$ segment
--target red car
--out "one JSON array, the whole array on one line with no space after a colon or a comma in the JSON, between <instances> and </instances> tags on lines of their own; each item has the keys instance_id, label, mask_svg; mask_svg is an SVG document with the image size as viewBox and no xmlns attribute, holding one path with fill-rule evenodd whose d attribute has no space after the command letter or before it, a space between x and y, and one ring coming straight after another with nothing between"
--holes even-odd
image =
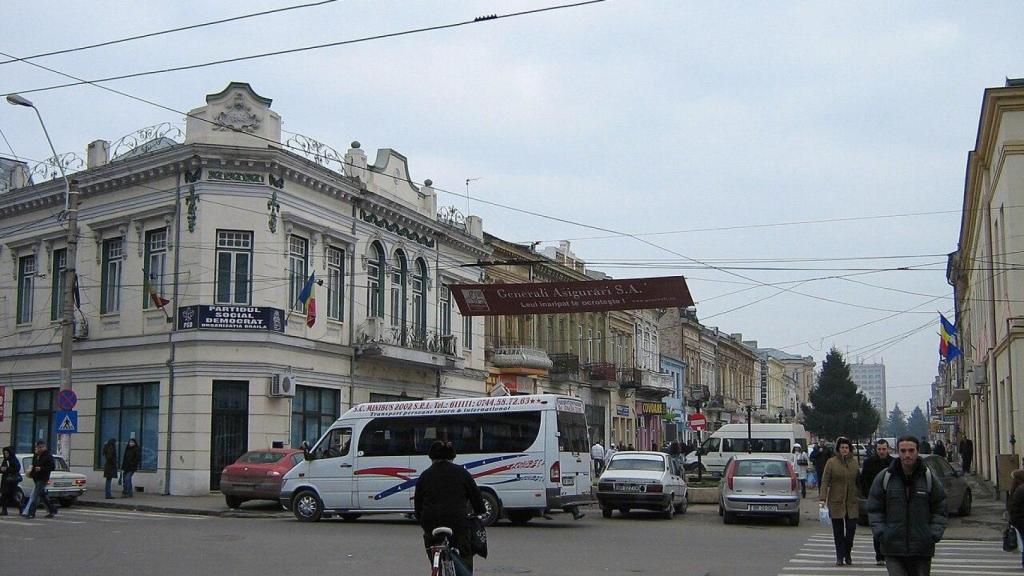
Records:
<instances>
[{"instance_id":1,"label":"red car","mask_svg":"<svg viewBox=\"0 0 1024 576\"><path fill-rule=\"evenodd\" d=\"M279 501L283 475L289 471L294 465L303 460L303 451L298 449L280 449L272 448L245 452L235 463L224 467L220 482L220 489L229 508L236 509L244 502L250 500L266 500Z\"/></svg>"}]
</instances>

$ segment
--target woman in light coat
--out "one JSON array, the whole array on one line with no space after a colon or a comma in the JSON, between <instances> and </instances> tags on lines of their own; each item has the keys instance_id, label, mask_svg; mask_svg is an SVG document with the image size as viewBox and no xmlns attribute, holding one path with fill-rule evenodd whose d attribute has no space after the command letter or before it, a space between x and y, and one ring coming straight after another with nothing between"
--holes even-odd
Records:
<instances>
[{"instance_id":1,"label":"woman in light coat","mask_svg":"<svg viewBox=\"0 0 1024 576\"><path fill-rule=\"evenodd\" d=\"M801 488L801 493L802 497L806 497L806 489L807 475L809 463L808 455L803 449L802 445L796 443L793 449L793 463Z\"/></svg>"},{"instance_id":2,"label":"woman in light coat","mask_svg":"<svg viewBox=\"0 0 1024 576\"><path fill-rule=\"evenodd\" d=\"M827 506L832 523L836 555L836 566L853 564L851 555L859 510L858 505L858 481L859 468L856 459L852 453L852 443L848 438L840 437L836 442L836 455L829 459L822 474L820 490L821 497L820 506Z\"/></svg>"}]
</instances>

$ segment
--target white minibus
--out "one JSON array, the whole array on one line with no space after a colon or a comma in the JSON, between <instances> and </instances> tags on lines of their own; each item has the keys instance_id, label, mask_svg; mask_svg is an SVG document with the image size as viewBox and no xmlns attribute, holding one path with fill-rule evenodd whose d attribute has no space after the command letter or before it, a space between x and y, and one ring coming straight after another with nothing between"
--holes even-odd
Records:
<instances>
[{"instance_id":1,"label":"white minibus","mask_svg":"<svg viewBox=\"0 0 1024 576\"><path fill-rule=\"evenodd\" d=\"M431 465L427 450L436 439L452 442L457 454L456 462L472 474L481 489L488 511L484 521L488 525L503 516L518 524L554 508L576 512L578 506L592 502L591 458L583 403L579 399L554 395L528 395L476 398L449 399L359 404L343 414L305 455L305 459L284 475L280 502L300 520L315 521L334 514L351 521L366 513L412 513L414 489L420 474Z\"/></svg>"},{"instance_id":2,"label":"white minibus","mask_svg":"<svg viewBox=\"0 0 1024 576\"><path fill-rule=\"evenodd\" d=\"M700 445L699 451L701 455L701 463L707 472L719 476L723 473L726 465L731 457L739 453L748 453L748 424L724 424ZM791 423L751 423L750 428L751 443L749 451L755 453L791 456L794 444L799 442L808 451L806 431L801 424ZM697 451L686 455L685 463L689 469L697 460Z\"/></svg>"}]
</instances>

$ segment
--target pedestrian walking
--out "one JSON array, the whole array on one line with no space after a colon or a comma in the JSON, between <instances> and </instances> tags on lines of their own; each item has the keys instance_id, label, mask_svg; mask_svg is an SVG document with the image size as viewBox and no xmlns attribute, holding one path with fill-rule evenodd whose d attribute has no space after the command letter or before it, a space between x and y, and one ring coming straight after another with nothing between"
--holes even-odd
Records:
<instances>
[{"instance_id":1,"label":"pedestrian walking","mask_svg":"<svg viewBox=\"0 0 1024 576\"><path fill-rule=\"evenodd\" d=\"M1021 560L1022 568L1024 568L1024 469L1017 469L1012 474L1012 481L1007 502L1007 507L1009 514L1010 525L1015 529L1018 543L1018 548L1021 552Z\"/></svg>"},{"instance_id":2,"label":"pedestrian walking","mask_svg":"<svg viewBox=\"0 0 1024 576\"><path fill-rule=\"evenodd\" d=\"M15 496L19 485L22 480L21 469L21 465L17 458L15 450L13 446L3 447L1 460L0 461L0 515L4 516L8 515L7 507L12 506L17 507L16 497Z\"/></svg>"},{"instance_id":3,"label":"pedestrian walking","mask_svg":"<svg viewBox=\"0 0 1024 576\"><path fill-rule=\"evenodd\" d=\"M134 438L130 438L124 451L121 467L122 475L122 497L134 498L133 481L134 473L138 470L140 462L140 448Z\"/></svg>"},{"instance_id":4,"label":"pedestrian walking","mask_svg":"<svg viewBox=\"0 0 1024 576\"><path fill-rule=\"evenodd\" d=\"M824 469L828 461L833 455L832 451L827 445L824 439L819 439L817 443L812 450L810 456L810 460L814 467L816 476L816 481L818 485L820 494L821 488L821 482Z\"/></svg>"},{"instance_id":5,"label":"pedestrian walking","mask_svg":"<svg viewBox=\"0 0 1024 576\"><path fill-rule=\"evenodd\" d=\"M918 453L919 442L916 437L907 435L897 440L898 458L882 473L873 480L867 505L872 532L878 538L889 576L929 576L936 545L942 538L947 522L946 494L941 481L934 479Z\"/></svg>"},{"instance_id":6,"label":"pedestrian walking","mask_svg":"<svg viewBox=\"0 0 1024 576\"><path fill-rule=\"evenodd\" d=\"M801 487L801 493L802 499L806 497L807 474L809 463L808 456L800 443L795 443L793 450L793 462L797 477Z\"/></svg>"},{"instance_id":7,"label":"pedestrian walking","mask_svg":"<svg viewBox=\"0 0 1024 576\"><path fill-rule=\"evenodd\" d=\"M859 512L857 487L858 465L852 454L852 443L848 438L840 437L836 442L837 454L828 460L821 477L820 494L820 506L827 506L832 524L837 566L852 564L852 550Z\"/></svg>"},{"instance_id":8,"label":"pedestrian walking","mask_svg":"<svg viewBox=\"0 0 1024 576\"><path fill-rule=\"evenodd\" d=\"M32 466L28 474L33 480L34 486L29 502L22 514L26 518L35 518L35 506L41 501L48 509L47 519L57 516L57 509L50 498L47 491L46 486L55 467L54 459L50 453L45 442L41 440L36 442L34 455L32 459Z\"/></svg>"},{"instance_id":9,"label":"pedestrian walking","mask_svg":"<svg viewBox=\"0 0 1024 576\"><path fill-rule=\"evenodd\" d=\"M938 456L945 458L947 457L947 450L944 444L941 439L938 439L935 444L933 448L933 453Z\"/></svg>"},{"instance_id":10,"label":"pedestrian walking","mask_svg":"<svg viewBox=\"0 0 1024 576\"><path fill-rule=\"evenodd\" d=\"M866 498L869 496L872 484L875 478L890 467L896 459L891 455L888 442L883 438L876 441L873 456L865 460L858 482L861 495ZM876 565L885 566L885 561L881 551L879 537L873 534L873 543Z\"/></svg>"},{"instance_id":11,"label":"pedestrian walking","mask_svg":"<svg viewBox=\"0 0 1024 576\"><path fill-rule=\"evenodd\" d=\"M605 450L599 440L596 440L590 450L594 468L595 475L600 476L603 471L604 466Z\"/></svg>"},{"instance_id":12,"label":"pedestrian walking","mask_svg":"<svg viewBox=\"0 0 1024 576\"><path fill-rule=\"evenodd\" d=\"M116 439L110 438L104 445L102 449L102 453L104 460L104 470L103 475L105 479L105 499L112 499L112 481L118 477L118 455Z\"/></svg>"},{"instance_id":13,"label":"pedestrian walking","mask_svg":"<svg viewBox=\"0 0 1024 576\"><path fill-rule=\"evenodd\" d=\"M970 473L973 457L974 447L973 442L965 433L961 437L958 447L958 451L961 458L961 464L962 470L965 475Z\"/></svg>"},{"instance_id":14,"label":"pedestrian walking","mask_svg":"<svg viewBox=\"0 0 1024 576\"><path fill-rule=\"evenodd\" d=\"M919 447L919 454L923 455L932 454L932 449L931 445L926 437L920 440Z\"/></svg>"}]
</instances>

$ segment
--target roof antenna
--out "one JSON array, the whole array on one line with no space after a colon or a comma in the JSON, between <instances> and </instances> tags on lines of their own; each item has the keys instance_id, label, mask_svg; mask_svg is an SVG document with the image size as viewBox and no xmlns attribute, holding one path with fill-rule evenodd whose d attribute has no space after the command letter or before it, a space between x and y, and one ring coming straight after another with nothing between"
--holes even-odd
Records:
<instances>
[{"instance_id":1,"label":"roof antenna","mask_svg":"<svg viewBox=\"0 0 1024 576\"><path fill-rule=\"evenodd\" d=\"M471 178L468 178L465 180L466 192L467 210L465 216L469 217L470 213L470 182L475 181L481 180L483 177L475 177Z\"/></svg>"}]
</instances>

